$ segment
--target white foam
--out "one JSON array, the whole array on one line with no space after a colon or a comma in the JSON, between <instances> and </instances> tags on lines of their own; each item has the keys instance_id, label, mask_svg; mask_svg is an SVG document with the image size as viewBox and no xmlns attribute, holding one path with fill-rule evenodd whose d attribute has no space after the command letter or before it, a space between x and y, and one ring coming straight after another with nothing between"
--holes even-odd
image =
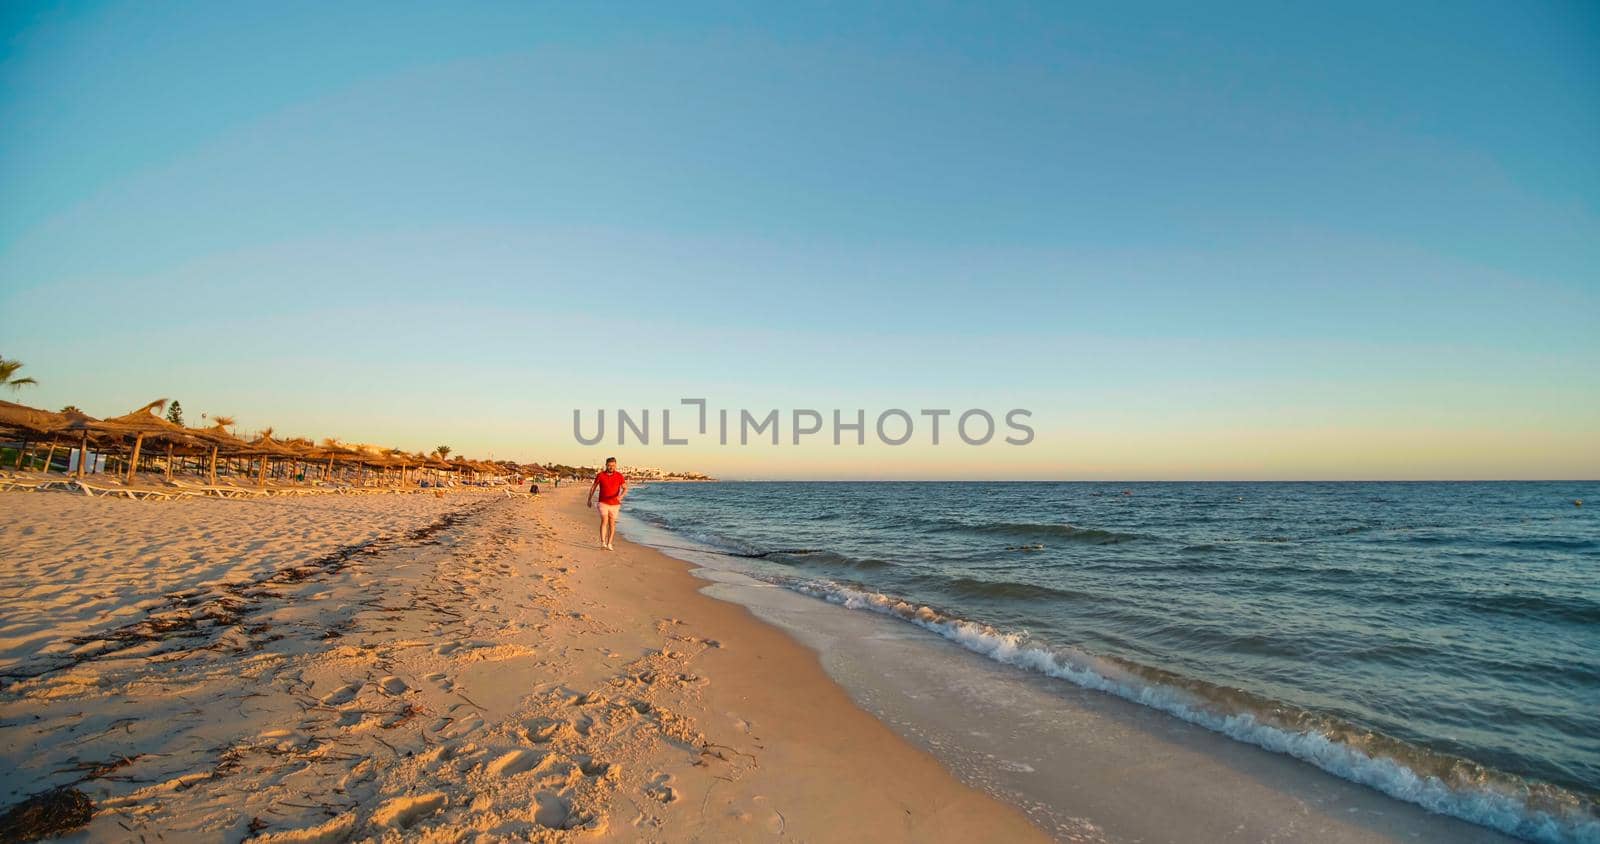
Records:
<instances>
[{"instance_id":1,"label":"white foam","mask_svg":"<svg viewBox=\"0 0 1600 844\"><path fill-rule=\"evenodd\" d=\"M1026 643L1026 634L1005 632L986 625L945 616L932 608L827 581L792 581L785 586L851 609L867 610L911 622L991 659L1117 696L1156 709L1237 740L1300 759L1330 773L1433 811L1543 844L1600 844L1600 821L1579 810L1558 814L1529 806L1527 789L1507 786L1454 787L1433 776L1424 776L1395 759L1373 756L1314 731L1298 732L1259 722L1253 714L1218 712L1184 689L1150 683L1110 663L1085 654L1057 651Z\"/></svg>"}]
</instances>

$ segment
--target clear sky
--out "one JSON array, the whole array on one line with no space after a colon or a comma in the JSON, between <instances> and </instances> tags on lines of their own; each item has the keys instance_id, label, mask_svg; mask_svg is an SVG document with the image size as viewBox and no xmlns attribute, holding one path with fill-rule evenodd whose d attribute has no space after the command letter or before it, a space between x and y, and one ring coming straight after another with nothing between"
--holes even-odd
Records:
<instances>
[{"instance_id":1,"label":"clear sky","mask_svg":"<svg viewBox=\"0 0 1600 844\"><path fill-rule=\"evenodd\" d=\"M80 3L0 4L0 351L43 383L8 399L111 416L161 396L277 432L504 458L593 462L602 457L736 477L1338 478L1600 477L1600 5L1577 3L1100 4ZM929 444L924 429L906 446L789 445L789 409L949 409L1032 410L1029 446ZM674 436L690 418L679 397L706 397L714 408L784 411L781 446L654 445L578 445L572 409L674 408Z\"/></svg>"}]
</instances>

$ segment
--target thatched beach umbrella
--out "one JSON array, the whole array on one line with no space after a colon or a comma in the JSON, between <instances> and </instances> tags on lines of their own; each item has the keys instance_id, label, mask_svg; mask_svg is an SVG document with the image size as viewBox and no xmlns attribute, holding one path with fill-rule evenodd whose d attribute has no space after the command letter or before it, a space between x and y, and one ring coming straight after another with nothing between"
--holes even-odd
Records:
<instances>
[{"instance_id":1,"label":"thatched beach umbrella","mask_svg":"<svg viewBox=\"0 0 1600 844\"><path fill-rule=\"evenodd\" d=\"M248 450L250 444L234 435L227 429L236 423L232 416L212 416L213 426L203 429L188 428L190 435L209 446L209 483L213 485L217 483L216 467L219 453L226 450L230 455Z\"/></svg>"},{"instance_id":2,"label":"thatched beach umbrella","mask_svg":"<svg viewBox=\"0 0 1600 844\"><path fill-rule=\"evenodd\" d=\"M76 434L80 440L79 457L76 473L79 478L85 477L85 467L88 457L88 447L91 434L99 421L74 408L70 408L59 414L65 422L53 432L58 436L64 435L69 436ZM56 442L53 438L50 450L45 460L45 470L48 471L56 448Z\"/></svg>"},{"instance_id":3,"label":"thatched beach umbrella","mask_svg":"<svg viewBox=\"0 0 1600 844\"><path fill-rule=\"evenodd\" d=\"M42 434L51 432L63 424L66 417L62 414L6 401L0 401L0 429L23 431Z\"/></svg>"},{"instance_id":4,"label":"thatched beach umbrella","mask_svg":"<svg viewBox=\"0 0 1600 844\"><path fill-rule=\"evenodd\" d=\"M312 440L302 437L295 437L282 441L283 448L291 452L295 460L296 475L305 476L301 465L309 465L310 460L320 460L323 456L321 451Z\"/></svg>"},{"instance_id":5,"label":"thatched beach umbrella","mask_svg":"<svg viewBox=\"0 0 1600 844\"><path fill-rule=\"evenodd\" d=\"M372 469L382 471L391 464L386 456L388 450L381 447L369 444L341 445L334 441L331 445L325 440L325 446L331 448L340 448L349 453L347 459L355 463L357 468L356 484L363 487L367 481L367 469Z\"/></svg>"},{"instance_id":6,"label":"thatched beach umbrella","mask_svg":"<svg viewBox=\"0 0 1600 844\"><path fill-rule=\"evenodd\" d=\"M21 440L18 451L15 467L20 469L23 464L31 436L47 434L65 424L65 419L61 414L10 402L0 401L0 430L13 431L18 433Z\"/></svg>"},{"instance_id":7,"label":"thatched beach umbrella","mask_svg":"<svg viewBox=\"0 0 1600 844\"><path fill-rule=\"evenodd\" d=\"M133 479L142 445L147 438L162 439L168 443L168 475L171 468L171 444L192 442L188 429L167 420L157 415L158 409L165 406L167 399L158 399L139 409L123 415L102 420L91 425L93 430L122 435L134 436L127 477L129 481Z\"/></svg>"},{"instance_id":8,"label":"thatched beach umbrella","mask_svg":"<svg viewBox=\"0 0 1600 844\"><path fill-rule=\"evenodd\" d=\"M423 465L431 471L435 485L442 479L440 473L453 470L452 464L436 457L429 457Z\"/></svg>"},{"instance_id":9,"label":"thatched beach umbrella","mask_svg":"<svg viewBox=\"0 0 1600 844\"><path fill-rule=\"evenodd\" d=\"M405 484L407 471L413 460L411 456L399 448L390 448L384 454L388 467L400 469L399 483Z\"/></svg>"},{"instance_id":10,"label":"thatched beach umbrella","mask_svg":"<svg viewBox=\"0 0 1600 844\"><path fill-rule=\"evenodd\" d=\"M85 454L90 430L88 425L96 420L74 409L61 413L30 407L10 402L0 401L0 431L20 433L22 441L14 468L21 468L25 461L29 437L51 435L51 446L45 459L44 468L48 471L61 436L78 435L82 442Z\"/></svg>"},{"instance_id":11,"label":"thatched beach umbrella","mask_svg":"<svg viewBox=\"0 0 1600 844\"><path fill-rule=\"evenodd\" d=\"M325 438L320 446L316 447L312 453L317 459L326 459L327 463L324 470L325 478L332 479L335 460L348 461L358 461L364 459L364 454L354 449L343 445L333 438Z\"/></svg>"},{"instance_id":12,"label":"thatched beach umbrella","mask_svg":"<svg viewBox=\"0 0 1600 844\"><path fill-rule=\"evenodd\" d=\"M247 443L245 456L259 456L261 460L261 465L258 476L258 485L265 486L269 457L291 457L297 454L282 443L272 438L273 429L269 427L261 432L256 439Z\"/></svg>"},{"instance_id":13,"label":"thatched beach umbrella","mask_svg":"<svg viewBox=\"0 0 1600 844\"><path fill-rule=\"evenodd\" d=\"M365 486L367 479L367 471L370 467L375 469L381 466L381 453L376 447L367 445L348 446L353 453L352 460L356 461L357 471L355 482L358 486Z\"/></svg>"},{"instance_id":14,"label":"thatched beach umbrella","mask_svg":"<svg viewBox=\"0 0 1600 844\"><path fill-rule=\"evenodd\" d=\"M451 473L452 477L456 471L456 464L434 455L427 458L425 465L431 472L436 485L444 482L444 473Z\"/></svg>"},{"instance_id":15,"label":"thatched beach umbrella","mask_svg":"<svg viewBox=\"0 0 1600 844\"><path fill-rule=\"evenodd\" d=\"M428 458L420 452L408 453L401 451L397 454L401 464L401 484L417 481L417 476L412 470L413 468L420 469L426 464Z\"/></svg>"}]
</instances>

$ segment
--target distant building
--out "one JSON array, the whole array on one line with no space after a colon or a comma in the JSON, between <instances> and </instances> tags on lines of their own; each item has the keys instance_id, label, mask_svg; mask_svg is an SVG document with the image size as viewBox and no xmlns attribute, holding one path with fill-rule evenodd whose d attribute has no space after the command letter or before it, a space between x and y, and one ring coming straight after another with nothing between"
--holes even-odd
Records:
<instances>
[{"instance_id":1,"label":"distant building","mask_svg":"<svg viewBox=\"0 0 1600 844\"><path fill-rule=\"evenodd\" d=\"M656 467L638 467L634 466L620 469L630 478L645 481L708 481L713 479L704 474L695 472L675 472Z\"/></svg>"}]
</instances>

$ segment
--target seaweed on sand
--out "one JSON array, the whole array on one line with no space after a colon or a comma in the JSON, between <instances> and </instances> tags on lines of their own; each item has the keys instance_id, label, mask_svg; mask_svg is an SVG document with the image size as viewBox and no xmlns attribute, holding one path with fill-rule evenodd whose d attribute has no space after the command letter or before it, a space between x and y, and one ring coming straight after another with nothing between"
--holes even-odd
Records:
<instances>
[{"instance_id":1,"label":"seaweed on sand","mask_svg":"<svg viewBox=\"0 0 1600 844\"><path fill-rule=\"evenodd\" d=\"M91 800L80 790L69 786L56 788L33 795L0 815L0 842L29 842L59 836L86 825L92 819L94 808Z\"/></svg>"}]
</instances>

